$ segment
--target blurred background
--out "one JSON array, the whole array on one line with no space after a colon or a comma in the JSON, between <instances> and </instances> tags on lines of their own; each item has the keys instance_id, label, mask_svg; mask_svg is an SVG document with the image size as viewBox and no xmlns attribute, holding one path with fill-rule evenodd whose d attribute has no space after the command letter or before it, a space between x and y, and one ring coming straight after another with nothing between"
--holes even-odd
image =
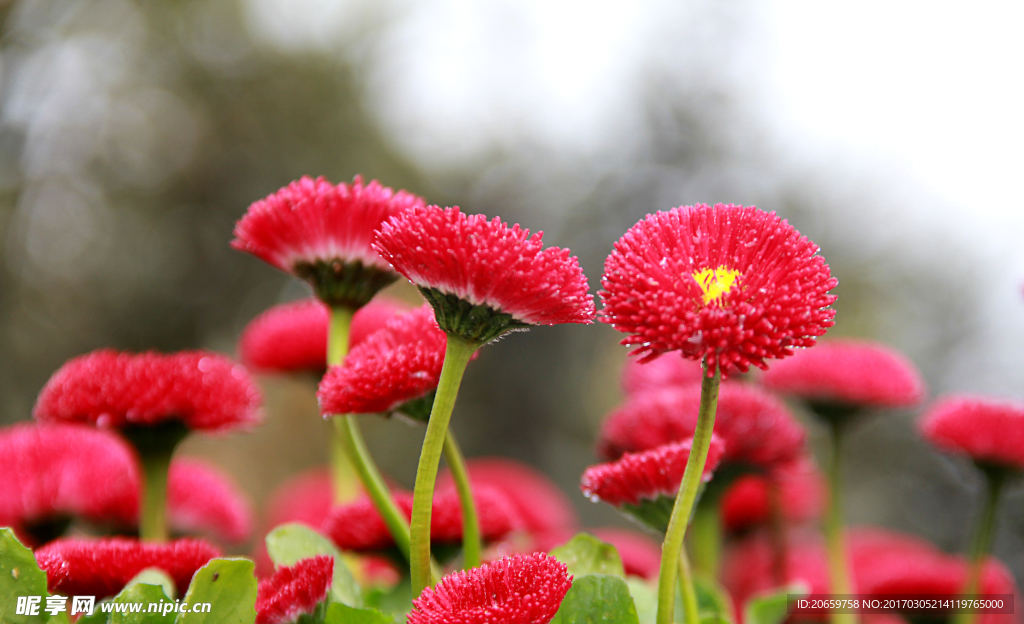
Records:
<instances>
[{"instance_id":1,"label":"blurred background","mask_svg":"<svg viewBox=\"0 0 1024 624\"><path fill-rule=\"evenodd\" d=\"M387 0L26 0L0 3L0 418L5 423L28 419L38 389L66 359L99 347L172 350L201 347L232 353L244 324L273 304L306 295L303 285L229 246L233 225L251 203L306 173L344 182L360 173L440 203L521 223L578 254L595 292L611 244L644 214L684 204L728 202L775 210L818 244L839 280L835 335L877 338L905 352L922 370L933 396L967 390L1024 400L1024 203L1021 199L1024 15L1019 4L928 5L871 1L844 6L810 2L647 2ZM538 328L489 346L470 368L453 421L468 456L501 454L529 462L554 478L575 501L587 525L622 524L613 512L578 495L579 474L591 462L597 424L619 400L618 375L626 354L609 326ZM918 439L910 412L878 415L852 434L849 519L917 533L948 550L962 550L979 483L962 463L939 456ZM183 453L207 456L230 471L258 505L284 478L327 460L311 380L264 378L268 423L252 434L186 442ZM366 419L368 438L385 471L410 486L422 431L399 423ZM1024 569L1024 493L1016 488L1003 507L995 550L1020 576ZM417 296L408 286L397 285L397 296Z\"/></svg>"}]
</instances>

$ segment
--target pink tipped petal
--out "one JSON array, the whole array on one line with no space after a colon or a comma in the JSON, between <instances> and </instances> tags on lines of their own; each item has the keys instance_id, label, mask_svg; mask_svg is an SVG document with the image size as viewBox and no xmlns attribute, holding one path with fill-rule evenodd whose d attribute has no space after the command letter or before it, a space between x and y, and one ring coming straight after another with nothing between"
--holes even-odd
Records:
<instances>
[{"instance_id":1,"label":"pink tipped petal","mask_svg":"<svg viewBox=\"0 0 1024 624\"><path fill-rule=\"evenodd\" d=\"M191 460L177 459L171 463L168 480L168 523L173 533L186 534L210 534L226 542L237 543L245 541L253 531L253 520L250 505L244 496L224 473L202 462Z\"/></svg>"},{"instance_id":2,"label":"pink tipped petal","mask_svg":"<svg viewBox=\"0 0 1024 624\"><path fill-rule=\"evenodd\" d=\"M257 613L256 624L291 624L303 615L313 615L319 604L327 600L332 580L334 557L318 556L312 558L302 559L292 566L278 568L273 575L259 583L255 608Z\"/></svg>"},{"instance_id":3,"label":"pink tipped petal","mask_svg":"<svg viewBox=\"0 0 1024 624\"><path fill-rule=\"evenodd\" d=\"M940 401L927 412L920 422L920 429L925 439L943 450L965 455L978 462L994 464L1019 471L1024 468L1024 405L1016 402L998 400L980 396L954 395Z\"/></svg>"}]
</instances>

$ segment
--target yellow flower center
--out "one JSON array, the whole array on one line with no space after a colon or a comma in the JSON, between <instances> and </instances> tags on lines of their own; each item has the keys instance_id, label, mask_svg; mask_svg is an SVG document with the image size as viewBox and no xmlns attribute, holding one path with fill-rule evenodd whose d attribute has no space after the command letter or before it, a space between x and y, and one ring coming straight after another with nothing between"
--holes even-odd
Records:
<instances>
[{"instance_id":1,"label":"yellow flower center","mask_svg":"<svg viewBox=\"0 0 1024 624\"><path fill-rule=\"evenodd\" d=\"M703 291L703 296L705 304L720 300L722 296L728 293L735 283L741 272L735 270L729 269L723 265L715 269L707 268L692 274L693 278Z\"/></svg>"}]
</instances>

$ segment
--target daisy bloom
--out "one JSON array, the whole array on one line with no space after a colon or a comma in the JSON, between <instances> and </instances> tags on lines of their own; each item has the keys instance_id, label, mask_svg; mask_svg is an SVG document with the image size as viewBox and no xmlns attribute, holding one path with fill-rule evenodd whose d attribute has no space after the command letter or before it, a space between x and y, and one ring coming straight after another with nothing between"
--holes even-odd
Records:
<instances>
[{"instance_id":1,"label":"daisy bloom","mask_svg":"<svg viewBox=\"0 0 1024 624\"><path fill-rule=\"evenodd\" d=\"M589 467L584 471L581 481L581 489L588 498L595 501L599 500L622 509L658 531L664 532L690 456L691 440L673 442L640 453L626 453L616 461ZM724 453L725 446L717 436L713 436L711 442L702 478L705 483L709 481Z\"/></svg>"},{"instance_id":2,"label":"daisy bloom","mask_svg":"<svg viewBox=\"0 0 1024 624\"><path fill-rule=\"evenodd\" d=\"M920 421L920 431L927 440L939 448L954 453L968 456L979 464L996 466L1016 472L1024 470L1024 404L972 395L953 395L943 399L930 409Z\"/></svg>"},{"instance_id":3,"label":"daisy bloom","mask_svg":"<svg viewBox=\"0 0 1024 624\"><path fill-rule=\"evenodd\" d=\"M333 508L321 528L340 549L364 552L386 550L395 546L394 539L379 512L368 499L363 498L351 503ZM478 511L481 537L486 541L498 540L521 526L521 521L508 499L498 490L474 484L473 491L474 502ZM431 542L435 544L459 544L463 538L463 518L459 498L454 489L445 488L435 496L432 507ZM413 497L409 492L395 491L392 495L399 509L407 520L412 516Z\"/></svg>"},{"instance_id":4,"label":"daisy bloom","mask_svg":"<svg viewBox=\"0 0 1024 624\"><path fill-rule=\"evenodd\" d=\"M657 578L661 560L661 552L660 545L646 534L635 530L614 528L598 528L587 530L603 541L615 547L619 554L626 574L641 577L647 580L652 580Z\"/></svg>"},{"instance_id":5,"label":"daisy bloom","mask_svg":"<svg viewBox=\"0 0 1024 624\"><path fill-rule=\"evenodd\" d=\"M413 609L408 618L408 624L489 624L495 622L506 624L546 624L553 618L572 584L572 577L568 574L566 566L548 555L537 553L506 558L466 571L461 571L445 577L436 587L425 589L421 595L413 601Z\"/></svg>"},{"instance_id":6,"label":"daisy bloom","mask_svg":"<svg viewBox=\"0 0 1024 624\"><path fill-rule=\"evenodd\" d=\"M626 395L631 396L650 391L655 391L667 388L688 386L702 380L703 372L700 363L689 360L674 354L668 354L652 360L643 360L635 358L628 358L622 372L622 388Z\"/></svg>"},{"instance_id":7,"label":"daisy bloom","mask_svg":"<svg viewBox=\"0 0 1024 624\"><path fill-rule=\"evenodd\" d=\"M51 378L38 396L33 416L41 422L89 423L104 428L149 427L175 422L187 429L210 432L250 427L259 422L260 393L243 367L222 355L207 351L185 351L169 354L146 352L137 354L104 349L68 360Z\"/></svg>"},{"instance_id":8,"label":"daisy bloom","mask_svg":"<svg viewBox=\"0 0 1024 624\"><path fill-rule=\"evenodd\" d=\"M723 464L767 471L796 459L803 454L806 432L781 401L763 390L751 385L737 382L730 382L720 385L714 431L724 444ZM627 452L636 452L692 437L697 426L702 384L694 383L684 387L671 388L630 397L624 405L612 413L602 425L598 445L599 456L612 460Z\"/></svg>"},{"instance_id":9,"label":"daisy bloom","mask_svg":"<svg viewBox=\"0 0 1024 624\"><path fill-rule=\"evenodd\" d=\"M744 532L769 523L773 513L772 497L777 496L778 513L785 522L796 524L820 518L824 509L826 494L826 486L822 476L810 460L801 460L775 470L769 475L745 475L736 479L722 495L720 506L722 526L731 533Z\"/></svg>"},{"instance_id":10,"label":"daisy bloom","mask_svg":"<svg viewBox=\"0 0 1024 624\"><path fill-rule=\"evenodd\" d=\"M423 206L413 208L383 223L373 246L395 269L419 287L436 312L438 323L444 331L474 343L484 344L509 331L533 325L592 322L594 314L593 298L588 294L589 287L576 258L568 250L555 247L543 249L542 233L533 234L517 225L510 228L497 217L490 221L483 215L466 215L456 207Z\"/></svg>"},{"instance_id":11,"label":"daisy bloom","mask_svg":"<svg viewBox=\"0 0 1024 624\"><path fill-rule=\"evenodd\" d=\"M368 302L374 294L397 278L395 272L371 247L375 231L382 221L407 209L423 205L423 199L404 191L395 191L374 181L366 185L358 175L352 183L334 185L322 178L303 177L262 200L253 203L235 228L234 248L251 253L274 266L309 282L320 300L329 305L357 309Z\"/></svg>"},{"instance_id":12,"label":"daisy bloom","mask_svg":"<svg viewBox=\"0 0 1024 624\"><path fill-rule=\"evenodd\" d=\"M732 370L746 371L752 365L766 369L766 359L790 356L797 347L809 347L832 326L835 311L829 307L836 297L827 293L837 284L823 258L817 255L818 247L775 214L748 207L718 204L713 207L700 204L649 215L620 238L606 262L600 295L604 305L600 319L628 335L623 344L635 347L634 353L646 360L666 351L680 351L685 358L707 361L709 375L720 368L724 378Z\"/></svg>"},{"instance_id":13,"label":"daisy bloom","mask_svg":"<svg viewBox=\"0 0 1024 624\"><path fill-rule=\"evenodd\" d=\"M752 597L783 587L796 584L805 585L811 594L828 594L830 590L829 573L824 545L818 536L802 532L788 532L785 539L786 547L780 551L767 532L757 532L735 542L726 550L722 567L721 581L732 597L735 605L745 605Z\"/></svg>"},{"instance_id":14,"label":"daisy bloom","mask_svg":"<svg viewBox=\"0 0 1024 624\"><path fill-rule=\"evenodd\" d=\"M278 568L271 577L258 583L256 605L256 624L291 624L304 615L312 616L319 610L325 610L333 575L334 559L328 556L319 556L300 560L292 566Z\"/></svg>"},{"instance_id":15,"label":"daisy bloom","mask_svg":"<svg viewBox=\"0 0 1024 624\"><path fill-rule=\"evenodd\" d=\"M328 469L315 468L300 473L282 482L271 494L266 509L267 526L274 527L289 522L299 522L317 530L329 514L333 504L332 476Z\"/></svg>"},{"instance_id":16,"label":"daisy bloom","mask_svg":"<svg viewBox=\"0 0 1024 624\"><path fill-rule=\"evenodd\" d=\"M191 459L178 459L171 462L168 479L168 521L171 531L178 534L210 534L225 542L236 544L247 540L253 529L253 520L251 507L245 497L227 475L207 463Z\"/></svg>"},{"instance_id":17,"label":"daisy bloom","mask_svg":"<svg viewBox=\"0 0 1024 624\"><path fill-rule=\"evenodd\" d=\"M100 599L118 594L129 581L146 568L157 567L166 572L174 581L179 595L184 594L195 572L214 558L220 556L220 552L210 544L197 539L183 539L161 544L149 543L127 538L106 538L102 539L61 539L52 542L35 551L35 557L40 567L47 575L49 592L67 595L92 595Z\"/></svg>"},{"instance_id":18,"label":"daisy bloom","mask_svg":"<svg viewBox=\"0 0 1024 624\"><path fill-rule=\"evenodd\" d=\"M759 378L765 387L776 391L797 396L810 404L816 413L847 409L908 407L918 404L925 396L925 385L915 365L901 354L883 344L864 340L837 339L821 342L816 348L800 352L790 359L775 364Z\"/></svg>"},{"instance_id":19,"label":"daisy bloom","mask_svg":"<svg viewBox=\"0 0 1024 624\"><path fill-rule=\"evenodd\" d=\"M272 307L258 316L246 326L239 341L239 356L244 365L255 371L275 373L289 373L310 372L320 377L326 369L329 308L317 299L305 299ZM409 308L398 301L378 297L354 313L349 336L350 347L354 347L385 325L387 321Z\"/></svg>"}]
</instances>

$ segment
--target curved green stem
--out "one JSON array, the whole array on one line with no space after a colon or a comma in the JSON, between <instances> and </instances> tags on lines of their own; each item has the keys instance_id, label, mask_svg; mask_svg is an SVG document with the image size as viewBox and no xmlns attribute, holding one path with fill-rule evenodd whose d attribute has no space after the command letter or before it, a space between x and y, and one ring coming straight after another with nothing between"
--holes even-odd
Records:
<instances>
[{"instance_id":1,"label":"curved green stem","mask_svg":"<svg viewBox=\"0 0 1024 624\"><path fill-rule=\"evenodd\" d=\"M464 569L470 569L481 566L481 537L479 520L471 488L469 476L462 453L452 433L448 430L444 444L443 453L452 475L459 497L463 522L463 549Z\"/></svg>"},{"instance_id":2,"label":"curved green stem","mask_svg":"<svg viewBox=\"0 0 1024 624\"><path fill-rule=\"evenodd\" d=\"M689 537L694 569L699 573L713 579L717 579L722 543L721 519L719 501L711 498L704 494L693 515Z\"/></svg>"},{"instance_id":3,"label":"curved green stem","mask_svg":"<svg viewBox=\"0 0 1024 624\"><path fill-rule=\"evenodd\" d=\"M829 427L831 438L831 453L828 470L829 493L827 514L825 521L825 533L832 595L847 596L853 593L846 553L842 504L842 449L844 426L838 422L830 422ZM855 624L856 620L855 614L832 612L831 617L832 624Z\"/></svg>"},{"instance_id":4,"label":"curved green stem","mask_svg":"<svg viewBox=\"0 0 1024 624\"><path fill-rule=\"evenodd\" d=\"M684 549L680 553L678 566L679 574L679 583L683 605L684 621L685 624L699 623L700 621L698 600L697 599L688 557Z\"/></svg>"},{"instance_id":5,"label":"curved green stem","mask_svg":"<svg viewBox=\"0 0 1024 624\"><path fill-rule=\"evenodd\" d=\"M971 541L969 553L970 563L970 569L967 582L963 590L963 594L968 597L980 593L983 568L985 559L990 549L995 526L996 514L998 504L1005 478L1005 472L1000 470L985 470L986 484L985 500L983 504L981 516L975 528ZM958 614L955 619L955 624L973 624L977 619L977 613L966 612Z\"/></svg>"},{"instance_id":6,"label":"curved green stem","mask_svg":"<svg viewBox=\"0 0 1024 624\"><path fill-rule=\"evenodd\" d=\"M716 369L713 376L703 378L700 406L690 454L675 502L663 545L658 592L657 624L671 624L674 619L676 574L687 527L702 478L713 430L720 382L720 369ZM691 580L689 590L693 592Z\"/></svg>"},{"instance_id":7,"label":"curved green stem","mask_svg":"<svg viewBox=\"0 0 1024 624\"><path fill-rule=\"evenodd\" d=\"M166 521L167 482L171 457L171 452L165 453L147 453L140 456L143 475L143 489L139 523L139 535L141 539L147 541L166 542L169 538Z\"/></svg>"},{"instance_id":8,"label":"curved green stem","mask_svg":"<svg viewBox=\"0 0 1024 624\"><path fill-rule=\"evenodd\" d=\"M410 566L412 596L419 596L430 580L430 535L433 492L440 458L453 408L466 366L479 344L468 342L456 336L448 335L445 358L425 436L416 474L411 524Z\"/></svg>"},{"instance_id":9,"label":"curved green stem","mask_svg":"<svg viewBox=\"0 0 1024 624\"><path fill-rule=\"evenodd\" d=\"M342 364L348 352L349 335L353 316L355 311L347 307L332 307L330 313L328 335L327 366L336 366Z\"/></svg>"},{"instance_id":10,"label":"curved green stem","mask_svg":"<svg viewBox=\"0 0 1024 624\"><path fill-rule=\"evenodd\" d=\"M353 500L359 492L353 476L359 470L354 464L355 459L346 449L346 441L342 439L342 433L336 425L331 447L331 467L333 498L336 505ZM327 366L338 366L342 364L348 351L349 336L354 310L349 307L331 307L329 319L327 350ZM372 463L368 456L363 459Z\"/></svg>"}]
</instances>

